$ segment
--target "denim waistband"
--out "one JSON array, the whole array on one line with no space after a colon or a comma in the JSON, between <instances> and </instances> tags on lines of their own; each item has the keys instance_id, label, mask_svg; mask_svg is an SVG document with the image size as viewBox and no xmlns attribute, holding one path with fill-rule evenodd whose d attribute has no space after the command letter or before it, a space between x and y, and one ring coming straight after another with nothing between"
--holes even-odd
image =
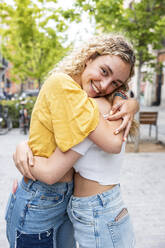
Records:
<instances>
[{"instance_id":1,"label":"denim waistband","mask_svg":"<svg viewBox=\"0 0 165 248\"><path fill-rule=\"evenodd\" d=\"M21 185L24 189L28 191L33 190L38 190L44 192L54 192L59 193L72 192L73 188L73 181L67 182L58 182L54 184L50 185L44 183L40 181L34 181L30 179L29 179L27 184L24 180L24 178L22 178Z\"/></svg>"},{"instance_id":2,"label":"denim waistband","mask_svg":"<svg viewBox=\"0 0 165 248\"><path fill-rule=\"evenodd\" d=\"M87 207L92 207L100 205L104 206L111 202L111 203L115 200L121 201L120 186L120 184L118 184L111 189L100 194L94 195L95 196L83 197L79 197L71 196L70 202L70 206L73 207L83 208L89 206Z\"/></svg>"}]
</instances>

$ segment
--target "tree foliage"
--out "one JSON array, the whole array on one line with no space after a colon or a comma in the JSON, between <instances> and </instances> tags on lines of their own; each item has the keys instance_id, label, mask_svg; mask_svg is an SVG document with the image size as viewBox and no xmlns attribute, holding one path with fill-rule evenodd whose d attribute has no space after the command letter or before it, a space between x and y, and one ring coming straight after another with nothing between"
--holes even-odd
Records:
<instances>
[{"instance_id":1,"label":"tree foliage","mask_svg":"<svg viewBox=\"0 0 165 248\"><path fill-rule=\"evenodd\" d=\"M151 46L154 49L159 49L161 46L161 42L165 35L165 0L151 0L131 1L128 7L124 7L124 1L122 0L77 0L76 2L79 7L80 5L83 9L88 11L91 16L92 14L95 18L98 30L101 30L105 32L111 32L109 31L117 32L119 31L124 33L134 44L136 51L137 55L137 59L140 64L150 61L153 57L151 50Z\"/></svg>"},{"instance_id":2,"label":"tree foliage","mask_svg":"<svg viewBox=\"0 0 165 248\"><path fill-rule=\"evenodd\" d=\"M66 24L65 15L67 15L67 19L74 18L73 13L67 13L61 9L56 7L52 8L48 7L50 1L43 1L41 0L37 2L30 0L13 0L12 6L5 1L0 2L0 17L2 24L0 30L0 34L2 38L2 42L1 46L3 55L12 65L11 73L13 78L18 81L24 81L28 79L37 79L40 83L44 77L52 68L65 54L68 50L70 46L64 46L66 37L62 34L68 27Z\"/></svg>"},{"instance_id":3,"label":"tree foliage","mask_svg":"<svg viewBox=\"0 0 165 248\"><path fill-rule=\"evenodd\" d=\"M111 31L124 33L133 42L136 53L137 63L138 67L137 80L137 96L140 102L140 93L141 71L142 67L145 63L153 66L153 49L160 49L163 43L162 41L165 37L165 0L142 0L138 1L134 0L130 1L129 7L124 7L124 0L76 0L76 4L80 7L86 11L88 11L89 15L94 16L98 30L102 32L109 32ZM135 143L135 152L137 152L139 148L139 136ZM137 120L139 117L137 114Z\"/></svg>"}]
</instances>

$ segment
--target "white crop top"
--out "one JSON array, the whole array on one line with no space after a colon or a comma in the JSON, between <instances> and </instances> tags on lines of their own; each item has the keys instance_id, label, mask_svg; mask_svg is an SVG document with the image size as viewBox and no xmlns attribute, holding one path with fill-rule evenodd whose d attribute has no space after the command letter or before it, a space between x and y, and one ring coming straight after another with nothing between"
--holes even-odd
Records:
<instances>
[{"instance_id":1,"label":"white crop top","mask_svg":"<svg viewBox=\"0 0 165 248\"><path fill-rule=\"evenodd\" d=\"M100 184L103 185L109 185L116 184L120 183L120 169L123 162L123 158L125 149L125 143L123 143L122 149L120 153L118 154L112 154L105 152L102 150L89 139L87 137L84 141L73 147L71 148L75 151L83 156L75 163L74 168L77 173L78 171L80 175L85 178L96 181Z\"/></svg>"}]
</instances>

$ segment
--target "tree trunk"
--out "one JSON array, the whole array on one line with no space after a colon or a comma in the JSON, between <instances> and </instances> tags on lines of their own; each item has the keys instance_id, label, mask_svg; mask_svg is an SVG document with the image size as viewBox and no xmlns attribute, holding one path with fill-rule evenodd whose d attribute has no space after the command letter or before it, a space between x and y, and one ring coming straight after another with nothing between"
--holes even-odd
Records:
<instances>
[{"instance_id":1,"label":"tree trunk","mask_svg":"<svg viewBox=\"0 0 165 248\"><path fill-rule=\"evenodd\" d=\"M161 103L161 89L163 82L163 75L162 68L160 65L159 73L158 74L158 78L156 86L156 101L154 105L159 106Z\"/></svg>"},{"instance_id":2,"label":"tree trunk","mask_svg":"<svg viewBox=\"0 0 165 248\"><path fill-rule=\"evenodd\" d=\"M137 99L139 103L140 106L140 90L141 76L141 72L142 64L139 60L138 72L137 79ZM134 148L134 152L137 152L135 153L139 152L140 135L140 128L139 126L139 131L135 139ZM139 123L140 123L140 116L139 111L136 115L136 118Z\"/></svg>"},{"instance_id":3,"label":"tree trunk","mask_svg":"<svg viewBox=\"0 0 165 248\"><path fill-rule=\"evenodd\" d=\"M21 82L20 93L24 92L25 88L25 86L24 82Z\"/></svg>"},{"instance_id":4,"label":"tree trunk","mask_svg":"<svg viewBox=\"0 0 165 248\"><path fill-rule=\"evenodd\" d=\"M41 88L41 79L38 79L38 85L40 91Z\"/></svg>"}]
</instances>

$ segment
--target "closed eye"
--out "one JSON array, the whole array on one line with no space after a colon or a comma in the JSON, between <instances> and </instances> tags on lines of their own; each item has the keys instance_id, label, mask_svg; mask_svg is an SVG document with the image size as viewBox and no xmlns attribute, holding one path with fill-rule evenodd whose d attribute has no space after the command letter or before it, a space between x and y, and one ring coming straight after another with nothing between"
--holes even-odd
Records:
<instances>
[{"instance_id":1,"label":"closed eye","mask_svg":"<svg viewBox=\"0 0 165 248\"><path fill-rule=\"evenodd\" d=\"M112 83L115 88L117 88L119 86L117 82L115 81L112 82Z\"/></svg>"}]
</instances>

